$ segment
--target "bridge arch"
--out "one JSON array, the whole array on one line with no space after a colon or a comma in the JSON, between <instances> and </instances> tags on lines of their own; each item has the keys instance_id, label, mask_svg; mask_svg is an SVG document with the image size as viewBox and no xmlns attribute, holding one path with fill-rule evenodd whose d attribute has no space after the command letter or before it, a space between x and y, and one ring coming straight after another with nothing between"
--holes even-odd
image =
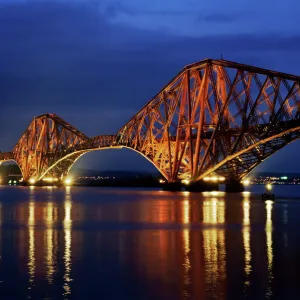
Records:
<instances>
[{"instance_id":1,"label":"bridge arch","mask_svg":"<svg viewBox=\"0 0 300 300\"><path fill-rule=\"evenodd\" d=\"M24 175L22 169L18 163L17 161L12 158L8 159L2 160L0 160L0 168L2 164L5 163L14 162L15 165L17 165L21 173L23 179L24 177Z\"/></svg>"},{"instance_id":2,"label":"bridge arch","mask_svg":"<svg viewBox=\"0 0 300 300\"><path fill-rule=\"evenodd\" d=\"M226 170L226 165L231 163L231 167L235 165L233 162L237 159L241 161L245 161L244 156L248 156L253 150L257 150L258 153L261 148L265 146L274 141L276 141L269 149L265 148L265 153L259 157L257 155L255 158L250 164L243 167L244 172L237 172L238 176L233 179L241 180L246 176L255 168L262 162L266 159L270 157L278 151L300 138L300 126L292 128L288 129L269 137L262 139L251 145L227 157L223 160L210 169L206 171L202 174L195 180L200 180L214 172L217 172L221 174L225 175L224 170ZM229 171L232 173L232 170Z\"/></svg>"},{"instance_id":3,"label":"bridge arch","mask_svg":"<svg viewBox=\"0 0 300 300\"><path fill-rule=\"evenodd\" d=\"M78 151L71 153L59 159L56 163L52 165L36 179L39 181L48 176L55 176L61 180L62 180L67 177L70 170L79 158L88 153L103 150L120 149L125 148L131 150L140 155L152 164L159 172L159 173L167 179L167 175L163 173L163 171L159 169L159 168L152 160L142 153L130 147L124 146L108 146L110 147L105 147L86 149L87 150ZM64 165L63 169L59 166L63 164L65 164ZM55 170L57 166L58 170ZM59 170L61 170L60 174L58 169Z\"/></svg>"}]
</instances>

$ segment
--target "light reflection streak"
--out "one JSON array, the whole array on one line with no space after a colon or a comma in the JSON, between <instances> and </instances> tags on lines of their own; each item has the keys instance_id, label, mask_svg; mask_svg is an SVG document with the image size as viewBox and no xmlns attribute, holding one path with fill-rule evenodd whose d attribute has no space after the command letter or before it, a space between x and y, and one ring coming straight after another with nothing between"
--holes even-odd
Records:
<instances>
[{"instance_id":1,"label":"light reflection streak","mask_svg":"<svg viewBox=\"0 0 300 300\"><path fill-rule=\"evenodd\" d=\"M268 263L268 285L267 290L266 297L269 298L272 296L271 282L272 282L273 274L273 254L272 233L272 217L273 201L269 200L265 202L266 204L266 224L265 228L266 234L267 257Z\"/></svg>"},{"instance_id":2,"label":"light reflection streak","mask_svg":"<svg viewBox=\"0 0 300 300\"><path fill-rule=\"evenodd\" d=\"M250 285L250 281L249 277L252 269L251 262L252 259L250 233L250 226L249 228L250 222L250 204L249 199L247 194L244 194L243 211L243 226L244 224L243 231L243 240L245 255L245 268L244 266L245 277L244 288L247 289Z\"/></svg>"},{"instance_id":3,"label":"light reflection streak","mask_svg":"<svg viewBox=\"0 0 300 300\"><path fill-rule=\"evenodd\" d=\"M46 222L47 226L46 233L45 241L46 249L46 262L47 272L46 277L50 285L53 281L53 275L55 270L54 265L54 261L53 248L54 250L53 243L53 232L54 234L53 227L53 223L54 209L52 201L47 203L46 214Z\"/></svg>"},{"instance_id":4,"label":"light reflection streak","mask_svg":"<svg viewBox=\"0 0 300 300\"><path fill-rule=\"evenodd\" d=\"M35 223L35 210L34 193L34 189L30 187L29 213L28 220L29 233L29 237L28 258L28 263L29 285L29 290L33 285L34 287L35 271L36 267L35 262L35 227L34 229Z\"/></svg>"},{"instance_id":5,"label":"light reflection streak","mask_svg":"<svg viewBox=\"0 0 300 300\"><path fill-rule=\"evenodd\" d=\"M65 247L64 256L65 270L64 281L65 279L64 288L65 292L64 294L65 296L71 294L71 288L70 284L71 280L70 274L71 276L71 231L72 221L71 216L72 206L70 190L71 189L70 185L65 188L66 190L65 198L66 197L64 206L65 214L63 225L64 227L64 235Z\"/></svg>"},{"instance_id":6,"label":"light reflection streak","mask_svg":"<svg viewBox=\"0 0 300 300\"><path fill-rule=\"evenodd\" d=\"M213 227L214 228L203 229L203 246L204 250L205 270L205 277L207 282L207 286L214 290L218 290L218 281L226 279L226 265L225 261L226 259L225 236L225 231L223 228L219 228ZM216 225L225 223L225 203L223 199L212 198L209 200L205 200L203 204L203 223Z\"/></svg>"},{"instance_id":7,"label":"light reflection streak","mask_svg":"<svg viewBox=\"0 0 300 300\"><path fill-rule=\"evenodd\" d=\"M184 259L184 284L187 286L190 282L190 274L191 264L189 255L190 249L190 229L186 227L183 231L184 251L185 254ZM185 224L189 224L190 222L190 201L185 199L182 203L183 207L182 206L183 212L183 223ZM188 296L186 291L186 296Z\"/></svg>"}]
</instances>

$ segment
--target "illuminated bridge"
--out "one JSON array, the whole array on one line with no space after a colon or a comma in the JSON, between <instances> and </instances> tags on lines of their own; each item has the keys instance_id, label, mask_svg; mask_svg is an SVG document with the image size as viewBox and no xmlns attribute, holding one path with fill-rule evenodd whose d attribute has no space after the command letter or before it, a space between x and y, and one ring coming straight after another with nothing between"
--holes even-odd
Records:
<instances>
[{"instance_id":1,"label":"illuminated bridge","mask_svg":"<svg viewBox=\"0 0 300 300\"><path fill-rule=\"evenodd\" d=\"M45 114L34 118L10 153L0 153L0 161L13 160L19 165L25 182L36 182L50 178L57 180L63 180L74 163L80 156L88 152L102 149L126 147L140 153L158 169L168 182L173 183L181 181L198 182L213 176L217 176L227 181L238 182L264 160L299 137L300 121L300 98L299 91L300 77L223 60L207 59L187 66L179 73L126 124L115 134L90 138L54 114Z\"/></svg>"}]
</instances>

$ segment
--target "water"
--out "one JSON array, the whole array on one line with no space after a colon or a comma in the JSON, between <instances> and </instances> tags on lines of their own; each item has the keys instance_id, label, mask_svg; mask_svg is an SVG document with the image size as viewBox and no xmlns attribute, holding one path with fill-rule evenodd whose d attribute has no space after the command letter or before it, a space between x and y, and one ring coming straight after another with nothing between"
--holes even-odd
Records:
<instances>
[{"instance_id":1,"label":"water","mask_svg":"<svg viewBox=\"0 0 300 300\"><path fill-rule=\"evenodd\" d=\"M300 202L295 199L295 195L300 195L300 187L276 187L278 193L288 199L265 203L252 194L228 195L221 193L201 193L194 194L186 192L174 193L155 190L111 189L101 188L42 188L1 187L0 194L0 299L173 299L300 299Z\"/></svg>"}]
</instances>

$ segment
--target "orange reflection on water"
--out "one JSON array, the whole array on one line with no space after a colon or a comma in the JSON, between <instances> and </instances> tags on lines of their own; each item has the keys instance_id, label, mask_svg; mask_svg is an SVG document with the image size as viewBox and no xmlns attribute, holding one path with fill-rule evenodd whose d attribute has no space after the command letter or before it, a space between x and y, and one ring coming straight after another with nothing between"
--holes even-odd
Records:
<instances>
[{"instance_id":1,"label":"orange reflection on water","mask_svg":"<svg viewBox=\"0 0 300 300\"><path fill-rule=\"evenodd\" d=\"M35 270L36 269L35 262L35 238L34 234L35 216L35 212L34 191L33 189L30 189L29 213L28 219L29 235L29 239L28 244L29 242L28 253L28 266L29 282L29 286L33 286L34 284Z\"/></svg>"},{"instance_id":2,"label":"orange reflection on water","mask_svg":"<svg viewBox=\"0 0 300 300\"><path fill-rule=\"evenodd\" d=\"M250 222L250 203L249 198L247 194L244 194L243 209L243 241L245 256L245 264L244 269L245 277L244 288L247 290L250 284L250 280L249 276L251 272L252 268L251 263L252 255L251 251L250 230L250 226L249 228Z\"/></svg>"},{"instance_id":3,"label":"orange reflection on water","mask_svg":"<svg viewBox=\"0 0 300 300\"><path fill-rule=\"evenodd\" d=\"M203 201L203 223L206 224L223 224L225 221L225 203L223 199L211 198L211 199Z\"/></svg>"},{"instance_id":4,"label":"orange reflection on water","mask_svg":"<svg viewBox=\"0 0 300 300\"><path fill-rule=\"evenodd\" d=\"M64 257L65 270L64 281L65 279L64 288L65 292L64 295L68 295L71 294L71 287L70 285L71 279L70 275L71 271L71 241L72 243L71 231L72 221L71 216L72 208L71 195L70 191L72 187L68 186L65 191L66 191L66 197L64 205L64 209L65 213L63 224L64 228L64 242L65 240Z\"/></svg>"},{"instance_id":5,"label":"orange reflection on water","mask_svg":"<svg viewBox=\"0 0 300 300\"><path fill-rule=\"evenodd\" d=\"M268 298L272 296L272 287L271 287L273 275L273 252L272 233L272 229L273 231L272 224L272 217L273 201L269 200L268 200L264 203L266 203L266 224L265 228L266 234L267 257L268 263L268 285L266 295L267 299Z\"/></svg>"},{"instance_id":6,"label":"orange reflection on water","mask_svg":"<svg viewBox=\"0 0 300 300\"><path fill-rule=\"evenodd\" d=\"M203 231L203 247L204 251L205 271L205 279L207 284L210 288L215 290L218 296L222 298L224 291L220 290L219 284L220 280L222 281L226 279L226 265L225 230L222 228L217 228L214 227L210 228L205 228ZM225 221L225 204L223 199L212 198L209 200L205 200L203 203L203 224L210 224L214 225L219 224L223 224Z\"/></svg>"},{"instance_id":7,"label":"orange reflection on water","mask_svg":"<svg viewBox=\"0 0 300 300\"><path fill-rule=\"evenodd\" d=\"M183 230L183 234L184 254L184 284L187 286L190 282L190 274L191 264L189 255L190 253L190 230L186 228L184 229ZM190 202L189 200L182 201L183 220L182 220L184 224L186 224L190 223L190 211L191 207ZM188 296L188 292L186 291L185 290L185 294L186 298Z\"/></svg>"},{"instance_id":8,"label":"orange reflection on water","mask_svg":"<svg viewBox=\"0 0 300 300\"><path fill-rule=\"evenodd\" d=\"M53 281L53 277L55 269L54 255L53 251L54 251L53 241L54 237L53 238L54 229L53 231L54 215L54 209L53 204L52 202L48 202L46 207L45 218L45 219L47 226L44 239L45 244L45 248L46 272L46 277L50 285Z\"/></svg>"}]
</instances>

